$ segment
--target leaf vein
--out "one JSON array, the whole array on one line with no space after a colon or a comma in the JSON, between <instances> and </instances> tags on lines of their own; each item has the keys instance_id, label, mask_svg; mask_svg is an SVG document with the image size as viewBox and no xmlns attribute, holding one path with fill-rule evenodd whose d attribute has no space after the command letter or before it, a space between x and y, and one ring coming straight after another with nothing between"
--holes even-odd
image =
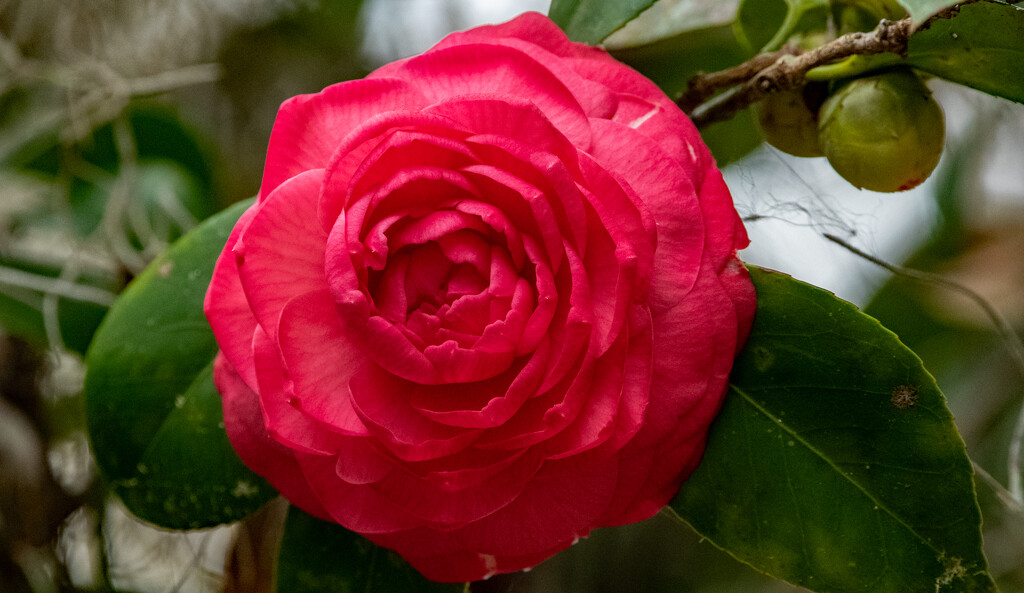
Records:
<instances>
[{"instance_id":1,"label":"leaf vein","mask_svg":"<svg viewBox=\"0 0 1024 593\"><path fill-rule=\"evenodd\" d=\"M927 539L921 535L885 504L839 468L836 464L782 420L774 415L738 386L732 383L731 388L758 411L773 421L775 425L789 434L808 450L827 464L839 475L857 489L881 511L883 511L922 543L937 554L944 552L938 549Z\"/></svg>"}]
</instances>

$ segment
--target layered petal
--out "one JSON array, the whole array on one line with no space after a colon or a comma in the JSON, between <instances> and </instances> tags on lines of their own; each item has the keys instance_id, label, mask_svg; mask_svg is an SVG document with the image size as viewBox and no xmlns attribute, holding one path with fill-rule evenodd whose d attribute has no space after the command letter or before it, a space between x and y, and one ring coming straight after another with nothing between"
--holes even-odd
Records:
<instances>
[{"instance_id":1,"label":"layered petal","mask_svg":"<svg viewBox=\"0 0 1024 593\"><path fill-rule=\"evenodd\" d=\"M650 82L598 49L573 43L547 18L532 12L507 23L454 34L423 54L383 66L368 77L290 100L282 106L270 142L259 201L241 217L216 265L204 307L222 351L214 368L229 437L243 460L297 505L395 550L432 580L465 581L533 566L598 528L648 518L668 501L700 461L708 428L722 401L734 356L748 333L754 310L753 287L736 254L748 241L721 175L691 122Z\"/></svg>"}]
</instances>

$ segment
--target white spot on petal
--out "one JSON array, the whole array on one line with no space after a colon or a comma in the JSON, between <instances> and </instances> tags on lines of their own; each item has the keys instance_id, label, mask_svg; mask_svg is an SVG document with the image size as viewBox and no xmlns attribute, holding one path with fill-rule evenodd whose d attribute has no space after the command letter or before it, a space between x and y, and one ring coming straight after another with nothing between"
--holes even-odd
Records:
<instances>
[{"instance_id":1,"label":"white spot on petal","mask_svg":"<svg viewBox=\"0 0 1024 593\"><path fill-rule=\"evenodd\" d=\"M479 557L483 561L486 572L482 579L486 580L498 573L498 566L496 556L485 554L480 554Z\"/></svg>"},{"instance_id":2,"label":"white spot on petal","mask_svg":"<svg viewBox=\"0 0 1024 593\"><path fill-rule=\"evenodd\" d=\"M652 117L657 114L660 110L660 106L654 105L652 109L643 115L637 118L628 124L628 127L635 129L637 129Z\"/></svg>"}]
</instances>

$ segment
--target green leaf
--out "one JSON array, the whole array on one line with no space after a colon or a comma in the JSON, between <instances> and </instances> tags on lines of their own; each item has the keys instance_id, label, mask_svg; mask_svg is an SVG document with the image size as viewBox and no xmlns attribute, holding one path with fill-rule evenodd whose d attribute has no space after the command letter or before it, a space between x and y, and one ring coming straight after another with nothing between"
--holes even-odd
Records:
<instances>
[{"instance_id":1,"label":"green leaf","mask_svg":"<svg viewBox=\"0 0 1024 593\"><path fill-rule=\"evenodd\" d=\"M997 2L983 1L962 5L954 18L937 19L911 37L907 61L914 67L939 77L1024 104L1024 9Z\"/></svg>"},{"instance_id":2,"label":"green leaf","mask_svg":"<svg viewBox=\"0 0 1024 593\"><path fill-rule=\"evenodd\" d=\"M914 23L919 24L941 11L953 6L957 4L957 1L945 0L897 0L900 5L907 9Z\"/></svg>"},{"instance_id":3,"label":"green leaf","mask_svg":"<svg viewBox=\"0 0 1024 593\"><path fill-rule=\"evenodd\" d=\"M736 35L740 43L751 53L755 53L772 39L783 23L791 9L788 3L783 0L745 0L740 4L735 24Z\"/></svg>"},{"instance_id":4,"label":"green leaf","mask_svg":"<svg viewBox=\"0 0 1024 593\"><path fill-rule=\"evenodd\" d=\"M760 145L763 139L755 117L749 108L738 112L729 119L704 126L699 130L702 138L712 152L717 164L720 168L736 161L747 155Z\"/></svg>"},{"instance_id":5,"label":"green leaf","mask_svg":"<svg viewBox=\"0 0 1024 593\"><path fill-rule=\"evenodd\" d=\"M1024 104L1024 19L1024 8L990 0L963 4L953 17L930 20L910 37L907 56L904 60L893 54L858 55L837 63L818 67L807 73L809 80L829 80L857 76L898 65L908 65L938 77Z\"/></svg>"},{"instance_id":6,"label":"green leaf","mask_svg":"<svg viewBox=\"0 0 1024 593\"><path fill-rule=\"evenodd\" d=\"M248 204L242 202L213 217L183 237L133 281L109 311L87 352L85 390L88 430L97 462L104 476L132 512L143 519L165 527L180 529L206 527L242 518L277 494L266 482L243 465L234 452L224 431L220 400L212 381L211 365L218 347L203 313L202 304L214 264L234 224Z\"/></svg>"},{"instance_id":7,"label":"green leaf","mask_svg":"<svg viewBox=\"0 0 1024 593\"><path fill-rule=\"evenodd\" d=\"M376 546L361 536L333 523L323 521L309 515L295 507L290 506L278 558L276 591L283 593L340 593L377 591L391 593L458 593L464 591L466 586L462 584L442 584L428 581L393 552Z\"/></svg>"},{"instance_id":8,"label":"green leaf","mask_svg":"<svg viewBox=\"0 0 1024 593\"><path fill-rule=\"evenodd\" d=\"M707 2L703 0L675 0L671 2L656 2L649 8L601 42L608 51L654 43L684 32L733 24L741 0L719 0L715 2Z\"/></svg>"},{"instance_id":9,"label":"green leaf","mask_svg":"<svg viewBox=\"0 0 1024 593\"><path fill-rule=\"evenodd\" d=\"M564 30L569 37L575 41L595 45L633 19L653 4L656 0L553 0L549 10L549 17Z\"/></svg>"},{"instance_id":10,"label":"green leaf","mask_svg":"<svg viewBox=\"0 0 1024 593\"><path fill-rule=\"evenodd\" d=\"M737 558L766 573L818 592L898 591L927 593L996 591L981 550L980 514L975 497L971 465L942 394L917 357L876 321L828 293L780 274L751 268L759 299L752 335L736 361L724 407L712 428L704 460L670 506L699 533Z\"/></svg>"},{"instance_id":11,"label":"green leaf","mask_svg":"<svg viewBox=\"0 0 1024 593\"><path fill-rule=\"evenodd\" d=\"M828 18L829 4L828 0L744 0L738 10L735 25L738 40L749 52L773 51L782 46L790 37L799 32L824 31Z\"/></svg>"}]
</instances>

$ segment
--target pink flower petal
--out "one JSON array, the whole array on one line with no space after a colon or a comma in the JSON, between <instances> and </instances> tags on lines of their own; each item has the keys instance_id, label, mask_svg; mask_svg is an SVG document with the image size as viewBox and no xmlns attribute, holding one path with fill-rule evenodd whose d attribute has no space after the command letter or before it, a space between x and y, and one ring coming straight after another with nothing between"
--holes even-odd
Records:
<instances>
[{"instance_id":1,"label":"pink flower petal","mask_svg":"<svg viewBox=\"0 0 1024 593\"><path fill-rule=\"evenodd\" d=\"M272 131L260 194L261 201L286 180L308 170L325 168L338 145L345 136L371 116L394 110L416 110L426 105L425 100L412 86L401 81L378 78L345 82L328 87L319 93L293 97L282 104Z\"/></svg>"},{"instance_id":2,"label":"pink flower petal","mask_svg":"<svg viewBox=\"0 0 1024 593\"><path fill-rule=\"evenodd\" d=\"M448 472L438 472L429 478L423 478L407 473L393 473L375 485L374 489L399 507L422 520L444 529L456 528L481 519L514 502L541 467L543 460L537 452L522 451L517 454L507 457L495 467L482 468L486 480L477 479L477 469L461 468Z\"/></svg>"},{"instance_id":3,"label":"pink flower petal","mask_svg":"<svg viewBox=\"0 0 1024 593\"><path fill-rule=\"evenodd\" d=\"M568 265L554 279L557 293L561 302L551 322L551 334L553 350L557 352L548 371L544 382L539 389L540 394L545 392L556 383L562 381L570 368L575 366L584 353L592 352L595 347L592 343L593 333L593 325L590 288L586 276L586 272L577 254L566 245L564 251Z\"/></svg>"},{"instance_id":4,"label":"pink flower petal","mask_svg":"<svg viewBox=\"0 0 1024 593\"><path fill-rule=\"evenodd\" d=\"M444 209L428 213L422 217L412 219L394 230L388 237L389 248L396 251L408 245L417 245L429 242L437 242L442 248L446 246L441 242L445 237L464 230L469 231L474 231L477 238L487 230L483 222L477 217L465 214L456 210ZM445 254L453 262L451 253L453 249L463 246L473 238L468 236L458 245L450 245ZM457 263L470 260L462 257ZM462 233L462 235L473 235L474 233ZM477 247L476 252L481 251Z\"/></svg>"},{"instance_id":5,"label":"pink flower petal","mask_svg":"<svg viewBox=\"0 0 1024 593\"><path fill-rule=\"evenodd\" d=\"M522 40L540 47L549 52L563 58L583 57L595 60L600 60L608 64L622 66L603 50L580 43L571 42L564 32L547 17L537 12L526 12L505 23L480 26L470 30L453 33L434 46L439 48L471 42L506 43L513 39Z\"/></svg>"},{"instance_id":6,"label":"pink flower petal","mask_svg":"<svg viewBox=\"0 0 1024 593\"><path fill-rule=\"evenodd\" d=\"M459 428L437 423L424 416L408 404L422 385L401 379L370 363L353 374L349 382L349 388L353 405L362 420L384 445L397 456L408 461L420 461L450 455L465 448L478 438L480 430Z\"/></svg>"},{"instance_id":7,"label":"pink flower petal","mask_svg":"<svg viewBox=\"0 0 1024 593\"><path fill-rule=\"evenodd\" d=\"M517 363L504 373L483 381L439 386L421 386L409 398L410 405L427 418L439 423L466 428L492 428L507 422L530 397L534 395L548 364L548 350L545 342L525 363Z\"/></svg>"},{"instance_id":8,"label":"pink flower petal","mask_svg":"<svg viewBox=\"0 0 1024 593\"><path fill-rule=\"evenodd\" d=\"M342 296L337 306L342 322L342 334L352 336L360 336L358 346L367 357L380 366L399 377L424 384L438 384L444 382L438 371L421 349L422 343L413 343L405 328L383 317L372 313L364 295L356 290Z\"/></svg>"},{"instance_id":9,"label":"pink flower petal","mask_svg":"<svg viewBox=\"0 0 1024 593\"><path fill-rule=\"evenodd\" d=\"M304 413L331 427L334 431L347 435L362 436L367 434L366 428L359 419L348 396L349 378L363 366L369 364L361 349L352 343L352 335L345 332L335 312L333 299L326 290L293 297L283 308L278 329L278 346L292 386L293 396Z\"/></svg>"},{"instance_id":10,"label":"pink flower petal","mask_svg":"<svg viewBox=\"0 0 1024 593\"><path fill-rule=\"evenodd\" d=\"M285 303L295 296L303 293L323 290L327 287L324 269L324 252L327 236L316 228L310 228L309 221L315 216L317 197L324 174L320 169L305 172L284 182L261 203L242 235L241 241L235 251L241 283L257 321L269 335L272 341L276 339L278 318Z\"/></svg>"},{"instance_id":11,"label":"pink flower petal","mask_svg":"<svg viewBox=\"0 0 1024 593\"><path fill-rule=\"evenodd\" d=\"M430 143L441 149L427 150L421 141L415 148L441 161L433 166L430 160L424 160L422 167L446 170L446 163L460 160L461 145L451 140L463 138L469 134L461 130L449 119L425 113L396 111L369 117L344 137L337 146L327 165L327 173L321 195L317 219L325 230L331 230L343 209L353 210L352 198L358 198L372 189L367 187L359 188L352 186L366 175L359 172L363 169L372 169L376 161L372 157L376 151L386 151L394 145L388 143L394 140L395 146L405 143L411 138L402 134L402 130L416 129L418 141L434 136ZM361 223L363 215L353 217L350 211L349 217ZM379 183L379 179L373 176L372 181ZM417 163L422 157L411 162Z\"/></svg>"},{"instance_id":12,"label":"pink flower petal","mask_svg":"<svg viewBox=\"0 0 1024 593\"><path fill-rule=\"evenodd\" d=\"M336 449L337 461L335 465L335 474L342 480L350 484L356 485L375 484L386 478L400 464L386 452L380 450L371 437L347 437L341 439Z\"/></svg>"},{"instance_id":13,"label":"pink flower petal","mask_svg":"<svg viewBox=\"0 0 1024 593\"><path fill-rule=\"evenodd\" d=\"M392 225L402 217L418 218L441 209L451 209L464 200L478 199L478 192L461 173L431 167L403 169L369 194L362 196L338 216L328 238L326 266L331 284L339 294L352 288L351 278L340 284L335 284L334 268L354 269L368 267L382 270L389 252L385 227L378 225L378 221L389 221Z\"/></svg>"},{"instance_id":14,"label":"pink flower petal","mask_svg":"<svg viewBox=\"0 0 1024 593\"><path fill-rule=\"evenodd\" d=\"M329 515L320 503L302 473L293 452L270 438L263 424L262 415L258 404L259 396L250 389L223 355L219 354L214 362L214 376L217 387L223 399L225 429L233 447L245 464L255 472L265 478L292 503L307 512L322 519L328 519Z\"/></svg>"},{"instance_id":15,"label":"pink flower petal","mask_svg":"<svg viewBox=\"0 0 1024 593\"><path fill-rule=\"evenodd\" d=\"M595 366L594 376L587 399L574 421L563 431L543 444L549 459L566 458L600 446L612 439L613 450L617 451L640 429L648 405L653 364L651 326L650 317L645 308L634 306L630 311L628 327L605 354L607 361L599 360Z\"/></svg>"},{"instance_id":16,"label":"pink flower petal","mask_svg":"<svg viewBox=\"0 0 1024 593\"><path fill-rule=\"evenodd\" d=\"M550 548L552 542L561 542L566 548L581 537L588 535L594 518L603 511L612 495L617 480L618 464L614 457L588 459L582 457L569 461L548 461L514 502L476 523L456 531L457 536L463 538L467 545L483 553L499 556L528 554Z\"/></svg>"},{"instance_id":17,"label":"pink flower petal","mask_svg":"<svg viewBox=\"0 0 1024 593\"><path fill-rule=\"evenodd\" d=\"M204 300L204 311L221 349L221 353L251 389L256 390L255 366L252 359L251 340L257 324L243 292L233 250L239 238L251 221L259 206L252 205L241 216L230 234L224 249L216 261L212 278Z\"/></svg>"},{"instance_id":18,"label":"pink flower petal","mask_svg":"<svg viewBox=\"0 0 1024 593\"><path fill-rule=\"evenodd\" d=\"M524 492L510 504L485 518L449 532L421 529L370 535L374 542L396 550L428 578L444 582L459 582L531 567L589 534L592 518L604 508L614 488L617 473L615 457L569 465L549 462L529 483Z\"/></svg>"},{"instance_id":19,"label":"pink flower petal","mask_svg":"<svg viewBox=\"0 0 1024 593\"><path fill-rule=\"evenodd\" d=\"M423 349L423 353L433 366L438 375L444 383L464 383L484 380L501 373L510 367L515 357L514 350L510 348L505 350L489 351L461 347L453 339L436 345L430 345Z\"/></svg>"},{"instance_id":20,"label":"pink flower petal","mask_svg":"<svg viewBox=\"0 0 1024 593\"><path fill-rule=\"evenodd\" d=\"M569 546L562 543L540 553L498 557L468 550L458 544L456 538L452 535L424 529L419 529L380 536L371 536L371 539L380 545L402 550L405 558L412 566L427 578L434 581L457 583L483 579L502 573L508 573L531 568ZM439 545L438 541L442 536L448 540L444 546Z\"/></svg>"},{"instance_id":21,"label":"pink flower petal","mask_svg":"<svg viewBox=\"0 0 1024 593\"><path fill-rule=\"evenodd\" d=\"M253 359L256 366L260 406L263 412L263 421L269 434L277 441L299 452L321 455L330 455L336 450L340 437L326 426L303 412L293 390L282 363L276 346L261 328L257 328L253 338Z\"/></svg>"},{"instance_id":22,"label":"pink flower petal","mask_svg":"<svg viewBox=\"0 0 1024 593\"><path fill-rule=\"evenodd\" d=\"M590 144L590 130L583 108L574 95L548 67L519 50L508 47L475 43L442 48L395 64L371 74L370 79L379 76L402 79L415 86L432 103L452 97L504 97L513 96L528 97L576 146L586 149Z\"/></svg>"},{"instance_id":23,"label":"pink flower petal","mask_svg":"<svg viewBox=\"0 0 1024 593\"><path fill-rule=\"evenodd\" d=\"M511 217L521 232L534 237L545 247L545 262L556 271L562 262L562 240L558 232L559 225L547 195L540 190L498 168L482 165L465 168L464 174L468 180L474 184L480 194Z\"/></svg>"},{"instance_id":24,"label":"pink flower petal","mask_svg":"<svg viewBox=\"0 0 1024 593\"><path fill-rule=\"evenodd\" d=\"M611 67L599 60L583 58L570 60L575 71L583 77L615 90L619 100L619 108L624 111L624 115L614 117L622 123L627 124L653 139L668 154L675 155L685 167L688 162L696 174L691 181L698 187L703 183L703 174L715 165L710 151L701 139L695 126L654 83L628 67ZM649 105L645 109L639 105Z\"/></svg>"},{"instance_id":25,"label":"pink flower petal","mask_svg":"<svg viewBox=\"0 0 1024 593\"><path fill-rule=\"evenodd\" d=\"M749 240L738 214L732 204L732 198L721 174L716 168L707 172L705 182L699 189L701 209L707 231L706 247L711 264L716 273L720 273L728 264L735 261L735 251L749 245Z\"/></svg>"},{"instance_id":26,"label":"pink flower petal","mask_svg":"<svg viewBox=\"0 0 1024 593\"><path fill-rule=\"evenodd\" d=\"M490 430L478 441L476 446L483 449L506 450L529 447L539 444L555 437L575 420L590 396L595 372L595 362L593 358L586 357L576 361L570 372L565 374L560 381L524 403L513 417L500 426Z\"/></svg>"},{"instance_id":27,"label":"pink flower petal","mask_svg":"<svg viewBox=\"0 0 1024 593\"><path fill-rule=\"evenodd\" d=\"M473 132L467 141L493 137L511 140L511 146L523 147L572 158L578 149L545 115L538 107L528 100L514 96L508 96L500 99L494 97L467 99L463 97L442 101L428 108L423 112L442 116L458 123L460 128Z\"/></svg>"},{"instance_id":28,"label":"pink flower petal","mask_svg":"<svg viewBox=\"0 0 1024 593\"><path fill-rule=\"evenodd\" d=\"M644 189L645 202L653 219L658 221L657 244L651 277L650 301L652 313L656 315L683 299L695 282L704 248L704 223L697 194L682 168L652 140L615 122L607 121L593 121L594 128L603 132L597 136L593 156L607 168L620 172L631 187Z\"/></svg>"},{"instance_id":29,"label":"pink flower petal","mask_svg":"<svg viewBox=\"0 0 1024 593\"><path fill-rule=\"evenodd\" d=\"M388 533L416 528L423 525L422 521L406 513L367 485L352 484L339 478L337 470L338 463L334 458L308 455L298 455L297 460L302 471L323 508L332 519L344 527L372 538L377 534Z\"/></svg>"},{"instance_id":30,"label":"pink flower petal","mask_svg":"<svg viewBox=\"0 0 1024 593\"><path fill-rule=\"evenodd\" d=\"M671 486L686 477L684 464L701 450L706 431L723 398L736 345L735 310L715 277L708 274L701 276L687 300L654 320L655 365L651 385L651 397L644 425L633 439L622 448L622 459L652 460L623 469L631 478L620 483L615 499L602 521L604 525L642 520L667 503L673 494ZM670 449L680 439L693 443L690 447ZM670 349L659 344L673 344Z\"/></svg>"},{"instance_id":31,"label":"pink flower petal","mask_svg":"<svg viewBox=\"0 0 1024 593\"><path fill-rule=\"evenodd\" d=\"M507 183L511 189L531 188L528 197L534 199L541 195L547 203L545 207L551 212L550 216L533 220L539 213L534 206L532 214L510 201L493 202L504 209L522 232L538 238L543 236L537 229L553 228L580 252L586 252L586 227L578 222L585 219L584 199L578 185L584 181L578 165L577 153L552 153L538 150L505 137L493 136L475 136L467 141L482 162L503 173L495 178L498 183ZM555 270L560 264L560 259L551 259L551 265Z\"/></svg>"},{"instance_id":32,"label":"pink flower petal","mask_svg":"<svg viewBox=\"0 0 1024 593\"><path fill-rule=\"evenodd\" d=\"M521 270L526 261L526 257L522 239L518 230L501 210L493 205L476 200L465 200L456 205L456 210L479 218L491 230L487 233L503 239L503 244L512 259L514 267ZM452 255L448 257L456 257Z\"/></svg>"}]
</instances>

